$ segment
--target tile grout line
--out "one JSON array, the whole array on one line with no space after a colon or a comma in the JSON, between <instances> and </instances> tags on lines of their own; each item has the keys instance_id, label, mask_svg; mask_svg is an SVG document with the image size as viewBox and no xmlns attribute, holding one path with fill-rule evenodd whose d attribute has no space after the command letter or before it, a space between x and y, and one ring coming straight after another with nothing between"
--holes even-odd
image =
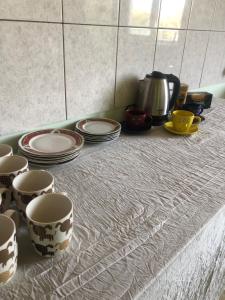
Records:
<instances>
[{"instance_id":1,"label":"tile grout line","mask_svg":"<svg viewBox=\"0 0 225 300\"><path fill-rule=\"evenodd\" d=\"M182 68L183 64L184 55L187 43L187 38L188 30L186 30L184 43L181 59L181 63L180 67L179 78L181 77Z\"/></svg>"},{"instance_id":2,"label":"tile grout line","mask_svg":"<svg viewBox=\"0 0 225 300\"><path fill-rule=\"evenodd\" d=\"M116 99L117 83L117 77L118 61L118 57L119 41L119 31L120 25L119 27L120 19L120 12L121 4L121 0L119 0L118 15L117 27L117 31L116 48L116 53L115 70L114 87L114 110L116 107Z\"/></svg>"},{"instance_id":3,"label":"tile grout line","mask_svg":"<svg viewBox=\"0 0 225 300\"><path fill-rule=\"evenodd\" d=\"M0 19L0 22L14 22L29 23L48 24L68 25L88 26L103 27L113 27L117 28L118 27L123 28L127 28L154 29L170 30L183 31L187 30L188 31L199 31L206 32L204 31L219 32L225 32L225 30L220 30L210 29L212 30L206 29L195 29L185 28L165 27L154 27L150 26L148 27L140 26L124 25L104 24L81 23L64 22L54 21L46 21L30 20L26 20L6 19Z\"/></svg>"},{"instance_id":4,"label":"tile grout line","mask_svg":"<svg viewBox=\"0 0 225 300\"><path fill-rule=\"evenodd\" d=\"M153 58L152 70L154 71L155 65L156 52L157 48L158 37L159 25L161 13L161 10L162 0L160 0L159 11L157 23L157 28L155 29L157 29L156 33L155 44Z\"/></svg>"},{"instance_id":5,"label":"tile grout line","mask_svg":"<svg viewBox=\"0 0 225 300\"><path fill-rule=\"evenodd\" d=\"M214 31L212 29L214 17L215 17L216 8L217 6L218 0L215 0L214 9L212 16L211 25L211 29L209 31L207 43L206 47L205 54L202 67L201 74L199 82L199 87L201 86L202 82L203 73L204 71L206 58L209 46L210 39L212 31L213 33Z\"/></svg>"},{"instance_id":6,"label":"tile grout line","mask_svg":"<svg viewBox=\"0 0 225 300\"><path fill-rule=\"evenodd\" d=\"M63 0L61 0L62 10L62 36L63 52L63 66L64 82L64 88L65 104L65 112L66 120L68 120L68 116L67 103L67 96L66 79L66 69L65 52L65 45L64 28L64 17L63 4Z\"/></svg>"},{"instance_id":7,"label":"tile grout line","mask_svg":"<svg viewBox=\"0 0 225 300\"><path fill-rule=\"evenodd\" d=\"M182 71L183 63L184 55L187 43L187 39L188 31L190 29L188 29L190 22L191 15L193 4L193 0L191 0L191 4L188 18L186 31L185 36L185 38L183 50L181 59L181 63L179 75L179 79L180 79Z\"/></svg>"},{"instance_id":8,"label":"tile grout line","mask_svg":"<svg viewBox=\"0 0 225 300\"><path fill-rule=\"evenodd\" d=\"M157 48L158 34L158 29L159 31L158 27L156 31L155 44L153 58L152 71L154 71L155 65L156 52Z\"/></svg>"},{"instance_id":9,"label":"tile grout line","mask_svg":"<svg viewBox=\"0 0 225 300\"><path fill-rule=\"evenodd\" d=\"M204 56L203 65L202 63L201 73L198 86L199 87L201 86L203 74L204 71L206 58L209 45L211 33L211 31L209 31L208 36L208 38L205 52Z\"/></svg>"}]
</instances>

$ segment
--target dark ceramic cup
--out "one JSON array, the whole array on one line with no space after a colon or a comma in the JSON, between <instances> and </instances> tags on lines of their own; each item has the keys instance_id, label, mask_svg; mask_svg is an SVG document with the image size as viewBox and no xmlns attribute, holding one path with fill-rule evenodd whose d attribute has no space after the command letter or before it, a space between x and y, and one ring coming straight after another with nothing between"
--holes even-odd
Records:
<instances>
[{"instance_id":1,"label":"dark ceramic cup","mask_svg":"<svg viewBox=\"0 0 225 300\"><path fill-rule=\"evenodd\" d=\"M125 113L125 123L128 128L136 130L142 129L146 128L149 124L150 120L145 111L139 109L134 107L135 106L130 106L126 108Z\"/></svg>"},{"instance_id":2,"label":"dark ceramic cup","mask_svg":"<svg viewBox=\"0 0 225 300\"><path fill-rule=\"evenodd\" d=\"M184 110L190 111L191 112L195 115L199 115L197 116L201 115L202 111L203 113L203 109L204 109L202 104L198 103L187 103L183 105L182 108Z\"/></svg>"}]
</instances>

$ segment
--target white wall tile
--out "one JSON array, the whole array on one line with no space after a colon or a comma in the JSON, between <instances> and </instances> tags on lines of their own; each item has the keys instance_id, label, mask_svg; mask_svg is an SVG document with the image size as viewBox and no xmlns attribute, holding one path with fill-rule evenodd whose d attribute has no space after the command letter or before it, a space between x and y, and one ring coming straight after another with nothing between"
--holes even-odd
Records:
<instances>
[{"instance_id":1,"label":"white wall tile","mask_svg":"<svg viewBox=\"0 0 225 300\"><path fill-rule=\"evenodd\" d=\"M101 111L106 111L112 109L114 104L115 69L116 63L116 53L117 29L112 27L77 25L65 25L65 41L66 75L68 118L77 117Z\"/></svg>"},{"instance_id":2,"label":"white wall tile","mask_svg":"<svg viewBox=\"0 0 225 300\"><path fill-rule=\"evenodd\" d=\"M63 0L64 16L64 22L74 23L87 24L94 24L113 25L118 25L119 4L119 0Z\"/></svg>"},{"instance_id":3,"label":"white wall tile","mask_svg":"<svg viewBox=\"0 0 225 300\"><path fill-rule=\"evenodd\" d=\"M62 26L57 24L23 23L25 22L0 22L0 70L1 68L0 77L0 99L1 97L0 106L1 115L0 130L0 134L15 132L21 130L27 130L40 125L65 119L64 81L63 76L62 41Z\"/></svg>"},{"instance_id":4,"label":"white wall tile","mask_svg":"<svg viewBox=\"0 0 225 300\"><path fill-rule=\"evenodd\" d=\"M121 0L120 9L120 22L119 20L120 25L128 26L147 27L157 27L158 25L158 21L160 5L160 1L158 0Z\"/></svg>"},{"instance_id":5,"label":"white wall tile","mask_svg":"<svg viewBox=\"0 0 225 300\"><path fill-rule=\"evenodd\" d=\"M224 44L225 38L225 32L212 32L210 33L210 37L209 44L207 50L206 57L204 65L203 74L201 84L202 88L208 85L216 84L221 82L225 82L225 42Z\"/></svg>"},{"instance_id":6,"label":"white wall tile","mask_svg":"<svg viewBox=\"0 0 225 300\"><path fill-rule=\"evenodd\" d=\"M171 73L177 76L179 76L181 67L182 58L184 47L186 32L185 30L159 30L158 32L156 52L155 58L154 69L166 73Z\"/></svg>"},{"instance_id":7,"label":"white wall tile","mask_svg":"<svg viewBox=\"0 0 225 300\"><path fill-rule=\"evenodd\" d=\"M19 20L45 21L60 22L62 21L62 7L61 0L0 0L0 19Z\"/></svg>"},{"instance_id":8,"label":"white wall tile","mask_svg":"<svg viewBox=\"0 0 225 300\"><path fill-rule=\"evenodd\" d=\"M189 23L189 28L192 29L204 29L208 30L211 29L212 25L212 20L215 7L215 1L218 1L216 0L193 0L192 6Z\"/></svg>"},{"instance_id":9,"label":"white wall tile","mask_svg":"<svg viewBox=\"0 0 225 300\"><path fill-rule=\"evenodd\" d=\"M189 88L197 88L199 87L202 70L206 52L207 45L208 41L209 33L208 31L188 31L183 60L182 64L181 73L180 77L182 82L189 84Z\"/></svg>"},{"instance_id":10,"label":"white wall tile","mask_svg":"<svg viewBox=\"0 0 225 300\"><path fill-rule=\"evenodd\" d=\"M167 73L180 74L181 81L189 83L190 88L197 88L201 82L201 86L205 86L224 82L225 66L225 32L211 32L208 45L209 32L204 30L225 31L225 0L3 0L0 3L0 19L9 20L0 22L0 59L1 74L0 97L5 100L0 103L0 108L3 115L0 125L0 134L9 133L20 130L28 130L40 125L65 119L65 102L62 25L16 22L12 21L62 22L62 3L64 14L64 22L78 24L74 25L65 24L65 51L68 118L79 118L85 115L109 110L118 107L123 107L134 102L137 94L138 80L154 69ZM117 59L117 24L120 24L118 40L118 55ZM163 28L158 30L158 39L156 45L156 34L158 25ZM185 43L186 29L188 25L187 38ZM100 25L113 25L108 27ZM159 12L161 2L161 14Z\"/></svg>"},{"instance_id":11,"label":"white wall tile","mask_svg":"<svg viewBox=\"0 0 225 300\"><path fill-rule=\"evenodd\" d=\"M116 101L116 106L118 107L125 106L131 104L135 101L136 95L137 90L138 80L143 78L148 73L152 72L154 55L156 35L156 29L136 28L120 28L119 33L118 58L117 68Z\"/></svg>"},{"instance_id":12,"label":"white wall tile","mask_svg":"<svg viewBox=\"0 0 225 300\"><path fill-rule=\"evenodd\" d=\"M212 29L217 30L221 30L225 31L225 1L223 0L216 0L216 6L213 19L212 25Z\"/></svg>"},{"instance_id":13,"label":"white wall tile","mask_svg":"<svg viewBox=\"0 0 225 300\"><path fill-rule=\"evenodd\" d=\"M188 21L190 13L191 6L192 0L162 0L161 7L159 25L159 27L168 28L181 28L186 29L188 25Z\"/></svg>"}]
</instances>

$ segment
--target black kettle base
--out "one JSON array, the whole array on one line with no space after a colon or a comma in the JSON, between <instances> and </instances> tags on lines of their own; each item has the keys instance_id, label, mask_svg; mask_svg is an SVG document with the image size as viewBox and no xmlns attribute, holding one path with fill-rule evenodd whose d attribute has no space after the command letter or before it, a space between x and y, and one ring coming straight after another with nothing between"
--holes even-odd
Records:
<instances>
[{"instance_id":1,"label":"black kettle base","mask_svg":"<svg viewBox=\"0 0 225 300\"><path fill-rule=\"evenodd\" d=\"M168 121L168 115L163 115L165 116L152 116L152 126L161 126L166 122Z\"/></svg>"}]
</instances>

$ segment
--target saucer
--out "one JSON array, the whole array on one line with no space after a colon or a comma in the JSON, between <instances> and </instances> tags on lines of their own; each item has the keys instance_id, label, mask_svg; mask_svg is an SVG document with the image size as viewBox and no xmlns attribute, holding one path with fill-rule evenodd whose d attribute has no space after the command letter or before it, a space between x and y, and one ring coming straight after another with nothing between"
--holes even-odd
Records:
<instances>
[{"instance_id":1,"label":"saucer","mask_svg":"<svg viewBox=\"0 0 225 300\"><path fill-rule=\"evenodd\" d=\"M182 132L178 131L176 131L173 127L173 123L171 120L170 122L166 122L164 125L164 128L168 131L175 134L180 135L185 135L183 136L190 135L191 135L197 132L198 130L198 126L196 125L191 125L190 129L189 130L189 131Z\"/></svg>"},{"instance_id":2,"label":"saucer","mask_svg":"<svg viewBox=\"0 0 225 300\"><path fill-rule=\"evenodd\" d=\"M128 126L127 125L125 121L123 121L122 123L121 121L122 130L123 132L128 133L135 134L148 131L149 130L150 130L152 125L151 122L146 123L146 125L142 127L136 128L132 128Z\"/></svg>"}]
</instances>

